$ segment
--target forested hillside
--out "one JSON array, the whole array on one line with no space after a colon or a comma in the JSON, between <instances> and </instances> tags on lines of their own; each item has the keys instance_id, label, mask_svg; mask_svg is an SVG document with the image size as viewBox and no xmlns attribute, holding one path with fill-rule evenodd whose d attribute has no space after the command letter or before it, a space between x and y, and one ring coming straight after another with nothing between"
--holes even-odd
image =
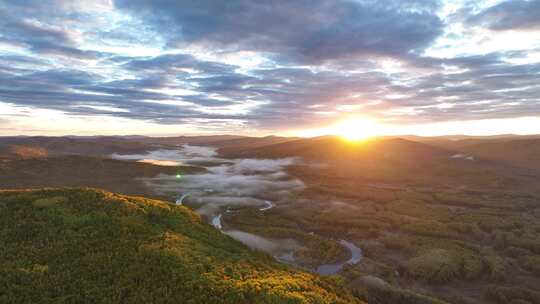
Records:
<instances>
[{"instance_id":1,"label":"forested hillside","mask_svg":"<svg viewBox=\"0 0 540 304\"><path fill-rule=\"evenodd\" d=\"M228 303L359 303L336 278L323 278L275 262L272 257L252 251L203 222L200 217L187 208L140 197L129 197L92 189L45 189L21 191L0 191L0 290L0 303Z\"/></svg>"}]
</instances>

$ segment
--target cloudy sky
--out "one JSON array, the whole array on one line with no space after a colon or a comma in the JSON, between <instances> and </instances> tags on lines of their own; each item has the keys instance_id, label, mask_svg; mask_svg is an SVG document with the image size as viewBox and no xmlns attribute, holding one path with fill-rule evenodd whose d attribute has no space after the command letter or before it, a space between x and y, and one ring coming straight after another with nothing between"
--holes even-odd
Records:
<instances>
[{"instance_id":1,"label":"cloudy sky","mask_svg":"<svg viewBox=\"0 0 540 304\"><path fill-rule=\"evenodd\" d=\"M159 135L213 133L315 135L333 130L333 126L358 127L366 124L343 124L343 121L361 121L383 133L450 134L540 133L540 0L447 0L378 1L374 0L288 0L262 1L240 0L96 0L92 1L46 0L0 0L0 135L35 134L148 134Z\"/></svg>"}]
</instances>

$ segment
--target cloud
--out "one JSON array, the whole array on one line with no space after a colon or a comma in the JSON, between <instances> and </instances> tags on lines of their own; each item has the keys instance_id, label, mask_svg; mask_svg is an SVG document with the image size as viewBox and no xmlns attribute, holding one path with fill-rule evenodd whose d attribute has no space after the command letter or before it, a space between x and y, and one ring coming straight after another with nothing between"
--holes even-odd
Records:
<instances>
[{"instance_id":1,"label":"cloud","mask_svg":"<svg viewBox=\"0 0 540 304\"><path fill-rule=\"evenodd\" d=\"M50 11L50 7L46 7L46 3L39 4L37 1L25 1L24 6L17 2L6 4L0 4L0 25L3 29L0 38L0 42L13 45L26 47L30 50L35 53L60 56L76 59L96 59L104 55L99 52L86 50L82 50L77 47L77 32L67 26L67 22L71 19L66 11L56 11L65 14L64 16L55 15L55 13L47 14L44 11ZM55 1L54 5L61 1ZM40 6L44 10L39 10Z\"/></svg>"},{"instance_id":2,"label":"cloud","mask_svg":"<svg viewBox=\"0 0 540 304\"><path fill-rule=\"evenodd\" d=\"M129 60L122 66L133 71L155 72L160 73L183 69L192 69L199 73L211 74L215 74L219 75L232 72L238 67L232 65L208 61L202 61L191 55L187 54L176 54L172 55L163 55L154 57Z\"/></svg>"},{"instance_id":3,"label":"cloud","mask_svg":"<svg viewBox=\"0 0 540 304\"><path fill-rule=\"evenodd\" d=\"M531 29L540 29L540 1L538 0L512 0L510 1L505 1L490 7L472 16L468 19L469 23L483 26L493 30L508 30Z\"/></svg>"},{"instance_id":4,"label":"cloud","mask_svg":"<svg viewBox=\"0 0 540 304\"><path fill-rule=\"evenodd\" d=\"M439 1L387 1L383 3L376 1L302 1L258 2L243 0L237 0L220 3L213 1L132 1L116 0L115 7L143 18L167 38L171 46L190 46L215 47L230 50L246 50L272 53L274 56L303 61L317 61L371 55L399 55L424 48L442 32L442 23L435 13Z\"/></svg>"}]
</instances>

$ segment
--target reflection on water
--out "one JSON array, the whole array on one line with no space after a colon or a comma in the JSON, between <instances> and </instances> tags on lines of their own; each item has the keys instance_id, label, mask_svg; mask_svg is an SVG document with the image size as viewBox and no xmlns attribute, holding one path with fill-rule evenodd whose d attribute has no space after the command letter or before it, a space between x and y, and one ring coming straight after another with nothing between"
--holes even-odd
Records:
<instances>
[{"instance_id":1,"label":"reflection on water","mask_svg":"<svg viewBox=\"0 0 540 304\"><path fill-rule=\"evenodd\" d=\"M228 235L234 239L255 250L262 251L271 254L279 260L278 256L279 257L291 258L291 261L294 261L293 256L293 252L302 249L303 247L299 245L297 241L293 239L271 239L259 236L251 233L235 230L229 230L223 232Z\"/></svg>"},{"instance_id":2,"label":"reflection on water","mask_svg":"<svg viewBox=\"0 0 540 304\"><path fill-rule=\"evenodd\" d=\"M142 160L138 160L137 162L153 164L153 165L164 166L178 166L182 165L182 163L177 161L164 160L150 159L140 159Z\"/></svg>"},{"instance_id":3,"label":"reflection on water","mask_svg":"<svg viewBox=\"0 0 540 304\"><path fill-rule=\"evenodd\" d=\"M276 256L274 256L276 259L277 260L284 263L292 264L295 262L294 253L293 251Z\"/></svg>"},{"instance_id":4,"label":"reflection on water","mask_svg":"<svg viewBox=\"0 0 540 304\"><path fill-rule=\"evenodd\" d=\"M219 214L213 218L211 222L213 226L217 229L221 230L222 228L221 217L222 219L222 214Z\"/></svg>"},{"instance_id":5,"label":"reflection on water","mask_svg":"<svg viewBox=\"0 0 540 304\"><path fill-rule=\"evenodd\" d=\"M269 209L273 208L273 204L269 201L265 201L264 204L265 202L265 206L258 209L261 211L269 210Z\"/></svg>"},{"instance_id":6,"label":"reflection on water","mask_svg":"<svg viewBox=\"0 0 540 304\"><path fill-rule=\"evenodd\" d=\"M350 251L351 255L350 259L345 262L336 264L330 264L320 265L316 270L317 273L323 275L332 275L337 273L347 264L355 264L359 262L362 258L362 254L361 249L352 243L345 240L340 240L340 244L344 246Z\"/></svg>"},{"instance_id":7,"label":"reflection on water","mask_svg":"<svg viewBox=\"0 0 540 304\"><path fill-rule=\"evenodd\" d=\"M181 205L183 204L183 200L189 195L189 193L185 193L187 194L184 194L179 198L175 201L176 205Z\"/></svg>"}]
</instances>

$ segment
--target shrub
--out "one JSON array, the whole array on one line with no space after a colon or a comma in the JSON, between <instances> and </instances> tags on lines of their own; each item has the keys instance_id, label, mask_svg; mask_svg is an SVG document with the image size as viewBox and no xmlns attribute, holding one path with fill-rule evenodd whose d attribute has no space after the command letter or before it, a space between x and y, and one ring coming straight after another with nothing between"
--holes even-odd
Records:
<instances>
[{"instance_id":1,"label":"shrub","mask_svg":"<svg viewBox=\"0 0 540 304\"><path fill-rule=\"evenodd\" d=\"M408 232L416 235L423 236L427 236L449 238L453 238L458 236L444 224L440 222L429 220L424 221L417 221L407 224L403 225L403 229Z\"/></svg>"},{"instance_id":2,"label":"shrub","mask_svg":"<svg viewBox=\"0 0 540 304\"><path fill-rule=\"evenodd\" d=\"M520 300L524 303L540 304L540 292L534 291L530 289L517 287L490 286L484 290L484 294L487 299L495 303L499 304L503 304L512 303L509 301L516 301Z\"/></svg>"},{"instance_id":3,"label":"shrub","mask_svg":"<svg viewBox=\"0 0 540 304\"><path fill-rule=\"evenodd\" d=\"M519 260L518 259L520 266L538 276L540 276L540 256L536 255L532 256L522 256Z\"/></svg>"},{"instance_id":4,"label":"shrub","mask_svg":"<svg viewBox=\"0 0 540 304\"><path fill-rule=\"evenodd\" d=\"M402 304L447 304L446 302L427 296L419 294L406 290L396 288L389 286L382 286L378 287L374 287L368 288L368 304L393 304L397 303Z\"/></svg>"},{"instance_id":5,"label":"shrub","mask_svg":"<svg viewBox=\"0 0 540 304\"><path fill-rule=\"evenodd\" d=\"M485 267L489 275L489 280L493 282L500 282L504 280L505 273L506 269L506 264L504 259L498 256L491 252L484 254L484 259L483 257Z\"/></svg>"},{"instance_id":6,"label":"shrub","mask_svg":"<svg viewBox=\"0 0 540 304\"><path fill-rule=\"evenodd\" d=\"M522 256L531 254L532 253L528 250L522 248L510 246L504 250L504 254L510 257L516 258Z\"/></svg>"},{"instance_id":7,"label":"shrub","mask_svg":"<svg viewBox=\"0 0 540 304\"><path fill-rule=\"evenodd\" d=\"M433 249L421 255L411 259L405 263L405 267L407 274L413 277L429 283L442 283L450 281L459 275L460 269L458 264L453 259L451 255L447 250L441 249Z\"/></svg>"},{"instance_id":8,"label":"shrub","mask_svg":"<svg viewBox=\"0 0 540 304\"><path fill-rule=\"evenodd\" d=\"M405 235L399 236L401 235L391 235L382 238L381 241L385 246L386 248L391 249L406 251L409 251L411 248L411 242L409 238Z\"/></svg>"},{"instance_id":9,"label":"shrub","mask_svg":"<svg viewBox=\"0 0 540 304\"><path fill-rule=\"evenodd\" d=\"M471 280L479 277L482 273L484 267L483 262L480 256L467 249L454 246L456 248L442 249L431 249L426 251L420 255L409 260L405 264L406 273L410 276L428 283L437 284L448 282L457 278L461 278Z\"/></svg>"},{"instance_id":10,"label":"shrub","mask_svg":"<svg viewBox=\"0 0 540 304\"><path fill-rule=\"evenodd\" d=\"M67 198L63 196L53 196L55 197L35 199L32 203L32 205L37 208L44 208L54 206L63 203L67 201Z\"/></svg>"},{"instance_id":11,"label":"shrub","mask_svg":"<svg viewBox=\"0 0 540 304\"><path fill-rule=\"evenodd\" d=\"M531 251L540 254L540 239L524 238L509 238L508 243L509 241L509 244L516 247L520 247Z\"/></svg>"}]
</instances>

